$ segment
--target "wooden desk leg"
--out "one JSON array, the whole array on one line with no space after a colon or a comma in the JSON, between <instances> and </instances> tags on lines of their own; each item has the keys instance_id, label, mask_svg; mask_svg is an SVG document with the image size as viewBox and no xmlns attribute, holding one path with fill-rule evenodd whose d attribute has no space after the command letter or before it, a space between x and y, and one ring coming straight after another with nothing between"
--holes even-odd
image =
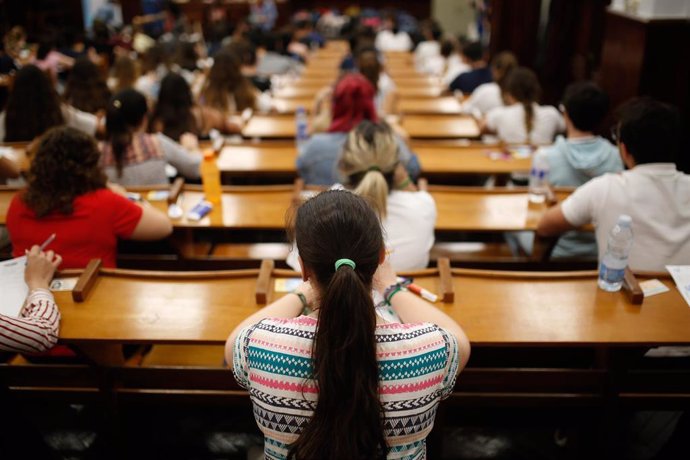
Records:
<instances>
[{"instance_id":1,"label":"wooden desk leg","mask_svg":"<svg viewBox=\"0 0 690 460\"><path fill-rule=\"evenodd\" d=\"M77 345L76 348L94 362L98 365L107 367L112 366L123 366L125 362L122 345L120 344L102 343L86 343Z\"/></svg>"}]
</instances>

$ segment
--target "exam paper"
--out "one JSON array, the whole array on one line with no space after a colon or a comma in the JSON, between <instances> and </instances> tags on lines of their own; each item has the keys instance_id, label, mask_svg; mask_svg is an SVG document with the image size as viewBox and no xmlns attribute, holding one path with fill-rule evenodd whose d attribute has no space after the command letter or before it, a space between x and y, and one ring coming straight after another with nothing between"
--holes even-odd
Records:
<instances>
[{"instance_id":1,"label":"exam paper","mask_svg":"<svg viewBox=\"0 0 690 460\"><path fill-rule=\"evenodd\" d=\"M675 282L678 289L688 305L690 307L690 265L681 266L677 265L669 265L665 267L669 272L673 278Z\"/></svg>"},{"instance_id":2,"label":"exam paper","mask_svg":"<svg viewBox=\"0 0 690 460\"><path fill-rule=\"evenodd\" d=\"M28 294L29 290L24 280L24 274L26 262L26 257L24 256L0 262L0 292L2 292L2 298L0 301L0 314L9 316L18 317Z\"/></svg>"}]
</instances>

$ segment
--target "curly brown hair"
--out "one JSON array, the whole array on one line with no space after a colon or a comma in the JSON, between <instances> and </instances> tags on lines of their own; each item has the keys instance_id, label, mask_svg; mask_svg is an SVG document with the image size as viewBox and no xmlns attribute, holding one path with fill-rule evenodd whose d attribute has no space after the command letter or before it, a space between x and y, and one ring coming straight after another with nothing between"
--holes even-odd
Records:
<instances>
[{"instance_id":1,"label":"curly brown hair","mask_svg":"<svg viewBox=\"0 0 690 460\"><path fill-rule=\"evenodd\" d=\"M40 139L39 145L28 173L28 187L23 199L27 206L33 210L38 218L55 211L65 214L72 214L74 199L83 194L106 187L107 179L99 164L100 154L95 139L75 129L68 127L55 127L46 132Z\"/></svg>"}]
</instances>

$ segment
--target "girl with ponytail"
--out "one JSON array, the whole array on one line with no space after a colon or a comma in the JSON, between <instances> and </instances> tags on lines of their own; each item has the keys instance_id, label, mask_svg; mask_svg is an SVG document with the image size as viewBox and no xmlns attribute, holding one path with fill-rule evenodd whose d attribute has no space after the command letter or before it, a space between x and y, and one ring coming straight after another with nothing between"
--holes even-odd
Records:
<instances>
[{"instance_id":1,"label":"girl with ponytail","mask_svg":"<svg viewBox=\"0 0 690 460\"><path fill-rule=\"evenodd\" d=\"M396 284L396 277L385 258L385 247L378 217L364 199L348 191L334 190L321 193L300 206L295 217L294 236L299 251L304 283L293 293L284 296L245 320L232 332L226 344L226 359L240 385L248 389L254 405L255 418L265 437L265 459L331 460L405 458L425 458L425 438L431 430L439 401L452 391L456 375L465 365L469 356L469 343L460 326L438 309ZM372 288L381 293L404 323L387 323L376 315L371 295ZM421 358L429 364L420 368L417 364Z\"/></svg>"},{"instance_id":2,"label":"girl with ponytail","mask_svg":"<svg viewBox=\"0 0 690 460\"><path fill-rule=\"evenodd\" d=\"M101 164L109 181L123 185L146 185L167 184L166 164L170 164L182 175L193 180L200 177L199 166L201 162L201 155L192 151L198 146L194 135L188 143L182 138L189 148L185 147L161 133L155 134L147 134L147 117L148 109L146 97L135 89L125 89L114 95L109 102L106 112L106 141L100 143L99 147L102 153Z\"/></svg>"},{"instance_id":3,"label":"girl with ponytail","mask_svg":"<svg viewBox=\"0 0 690 460\"><path fill-rule=\"evenodd\" d=\"M503 90L503 96L506 106L493 109L486 116L484 131L496 133L502 142L511 143L548 144L553 142L555 135L565 130L565 123L561 115L555 107L549 106L540 106L538 102L541 95L541 88L536 74L530 69L523 67L518 67L510 72L506 78Z\"/></svg>"},{"instance_id":4,"label":"girl with ponytail","mask_svg":"<svg viewBox=\"0 0 690 460\"><path fill-rule=\"evenodd\" d=\"M343 185L368 200L381 219L392 266L397 270L409 270L426 268L429 260L429 252L434 242L434 228L436 220L436 207L433 198L426 191L418 191L400 161L399 147L391 127L384 122L376 123L365 120L349 133L342 152L338 166Z\"/></svg>"}]
</instances>

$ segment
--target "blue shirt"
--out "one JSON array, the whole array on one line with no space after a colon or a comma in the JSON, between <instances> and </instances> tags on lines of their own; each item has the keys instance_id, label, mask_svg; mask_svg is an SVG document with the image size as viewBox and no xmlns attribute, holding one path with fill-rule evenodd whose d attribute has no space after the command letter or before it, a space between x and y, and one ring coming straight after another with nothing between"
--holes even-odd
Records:
<instances>
[{"instance_id":1,"label":"blue shirt","mask_svg":"<svg viewBox=\"0 0 690 460\"><path fill-rule=\"evenodd\" d=\"M337 170L337 164L344 144L347 139L348 133L317 133L312 136L304 146L297 159L297 167L299 175L306 184L329 186L342 181ZM399 159L405 166L412 179L416 179L420 172L419 162L416 156L399 137L398 139L399 153Z\"/></svg>"},{"instance_id":2,"label":"blue shirt","mask_svg":"<svg viewBox=\"0 0 690 460\"><path fill-rule=\"evenodd\" d=\"M449 87L452 92L458 90L466 94L471 93L479 86L483 84L492 82L493 81L491 72L489 67L482 67L484 68L474 69L468 72L461 73L451 82Z\"/></svg>"}]
</instances>

